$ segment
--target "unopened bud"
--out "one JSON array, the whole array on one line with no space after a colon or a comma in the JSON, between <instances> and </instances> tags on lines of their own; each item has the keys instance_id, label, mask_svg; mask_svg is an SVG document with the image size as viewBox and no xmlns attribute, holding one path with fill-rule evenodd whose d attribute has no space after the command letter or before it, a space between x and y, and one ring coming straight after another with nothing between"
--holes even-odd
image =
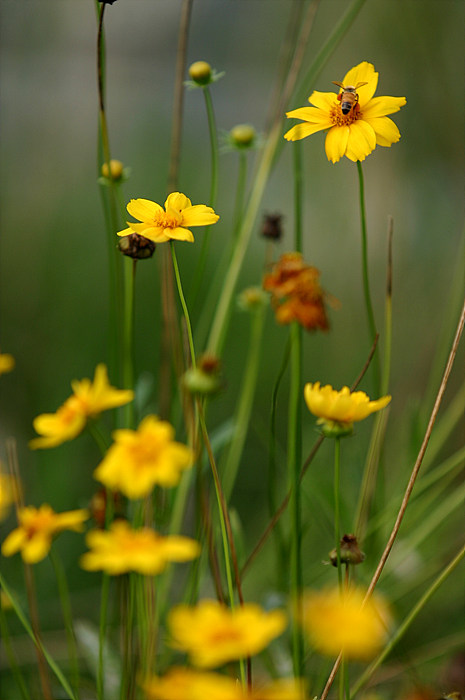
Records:
<instances>
[{"instance_id":1,"label":"unopened bud","mask_svg":"<svg viewBox=\"0 0 465 700\"><path fill-rule=\"evenodd\" d=\"M199 358L197 367L188 369L183 376L182 381L185 388L192 394L209 395L214 394L221 390L223 385L221 380L219 359L215 356L209 354L205 354Z\"/></svg>"},{"instance_id":2,"label":"unopened bud","mask_svg":"<svg viewBox=\"0 0 465 700\"><path fill-rule=\"evenodd\" d=\"M264 237L274 240L280 240L282 237L282 226L281 224L283 216L277 212L273 214L265 214L263 219L262 228L261 232Z\"/></svg>"},{"instance_id":3,"label":"unopened bud","mask_svg":"<svg viewBox=\"0 0 465 700\"><path fill-rule=\"evenodd\" d=\"M241 124L232 128L230 132L230 138L234 146L241 148L248 148L252 146L255 140L256 136L256 132L253 126L246 124Z\"/></svg>"},{"instance_id":4,"label":"unopened bud","mask_svg":"<svg viewBox=\"0 0 465 700\"><path fill-rule=\"evenodd\" d=\"M199 61L192 63L188 70L190 78L199 85L203 86L207 85L211 82L212 76L212 69L209 63L205 61Z\"/></svg>"},{"instance_id":5,"label":"unopened bud","mask_svg":"<svg viewBox=\"0 0 465 700\"><path fill-rule=\"evenodd\" d=\"M134 259L146 259L152 257L156 247L156 244L143 236L136 233L132 233L128 235L121 237L118 242L118 248L123 254Z\"/></svg>"},{"instance_id":6,"label":"unopened bud","mask_svg":"<svg viewBox=\"0 0 465 700\"><path fill-rule=\"evenodd\" d=\"M250 287L243 290L238 297L238 304L240 308L246 311L255 311L261 308L268 303L268 297L264 291L259 287Z\"/></svg>"},{"instance_id":7,"label":"unopened bud","mask_svg":"<svg viewBox=\"0 0 465 700\"><path fill-rule=\"evenodd\" d=\"M365 555L359 548L356 536L352 534L344 534L340 542L340 559L342 564L347 564L356 565L362 563L365 559ZM332 565L336 567L337 565L337 552L334 548L329 555Z\"/></svg>"},{"instance_id":8,"label":"unopened bud","mask_svg":"<svg viewBox=\"0 0 465 700\"><path fill-rule=\"evenodd\" d=\"M106 178L110 178L115 181L120 180L123 174L123 164L121 161L112 159L109 163L109 168L107 162L103 163L101 170L102 176Z\"/></svg>"}]
</instances>

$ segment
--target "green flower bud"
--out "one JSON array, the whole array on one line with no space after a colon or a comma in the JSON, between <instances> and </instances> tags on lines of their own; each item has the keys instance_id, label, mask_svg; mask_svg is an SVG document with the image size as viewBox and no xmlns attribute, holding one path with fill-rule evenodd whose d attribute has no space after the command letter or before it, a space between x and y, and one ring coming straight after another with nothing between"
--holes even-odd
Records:
<instances>
[{"instance_id":1,"label":"green flower bud","mask_svg":"<svg viewBox=\"0 0 465 700\"><path fill-rule=\"evenodd\" d=\"M253 146L256 138L256 132L253 126L246 124L239 124L231 129L230 134L230 138L233 145L239 148L247 149Z\"/></svg>"},{"instance_id":2,"label":"green flower bud","mask_svg":"<svg viewBox=\"0 0 465 700\"><path fill-rule=\"evenodd\" d=\"M212 69L209 63L205 61L197 61L192 64L189 68L188 72L191 79L197 84L201 86L207 85L211 82L212 78Z\"/></svg>"},{"instance_id":3,"label":"green flower bud","mask_svg":"<svg viewBox=\"0 0 465 700\"><path fill-rule=\"evenodd\" d=\"M109 163L110 167L108 169L108 163L104 162L101 168L101 173L103 177L107 178L111 177L111 179L116 181L121 179L123 174L123 164L121 161L112 159Z\"/></svg>"},{"instance_id":4,"label":"green flower bud","mask_svg":"<svg viewBox=\"0 0 465 700\"><path fill-rule=\"evenodd\" d=\"M182 382L184 386L191 394L208 395L214 394L221 390L223 386L220 374L220 363L216 356L205 354L199 358L198 365L196 368L190 367L184 374L182 378Z\"/></svg>"}]
</instances>

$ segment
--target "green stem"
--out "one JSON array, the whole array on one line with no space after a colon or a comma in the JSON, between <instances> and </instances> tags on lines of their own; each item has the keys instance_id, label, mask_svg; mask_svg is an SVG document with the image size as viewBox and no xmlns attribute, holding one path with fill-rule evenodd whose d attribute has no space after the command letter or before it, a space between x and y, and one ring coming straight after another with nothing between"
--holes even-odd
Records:
<instances>
[{"instance_id":1,"label":"green stem","mask_svg":"<svg viewBox=\"0 0 465 700\"><path fill-rule=\"evenodd\" d=\"M189 314L183 291L176 255L174 242L170 241L172 260L178 292L183 312L187 330L189 346L191 355L191 362L194 369L196 368L196 359L192 331Z\"/></svg>"},{"instance_id":2,"label":"green stem","mask_svg":"<svg viewBox=\"0 0 465 700\"><path fill-rule=\"evenodd\" d=\"M339 590L342 591L343 584L342 579L341 550L341 546L340 542L341 538L340 531L340 441L341 437L336 437L335 440L334 467L334 529L335 545L337 561L337 569Z\"/></svg>"},{"instance_id":3,"label":"green stem","mask_svg":"<svg viewBox=\"0 0 465 700\"><path fill-rule=\"evenodd\" d=\"M235 202L234 209L234 225L233 229L234 235L234 239L236 241L243 214L245 189L247 180L247 155L246 151L242 150L238 152L239 160L238 176Z\"/></svg>"},{"instance_id":4,"label":"green stem","mask_svg":"<svg viewBox=\"0 0 465 700\"><path fill-rule=\"evenodd\" d=\"M419 614L442 584L454 570L460 562L465 556L465 544L460 551L429 587L418 602L403 621L384 649L365 671L355 684L351 690L351 699L363 687L387 657L395 646L403 636Z\"/></svg>"},{"instance_id":5,"label":"green stem","mask_svg":"<svg viewBox=\"0 0 465 700\"><path fill-rule=\"evenodd\" d=\"M364 296L371 344L374 340L377 333L375 320L371 297L368 267L368 249L366 219L364 189L364 180L361 162L357 160L357 166L359 181L359 195L361 223L362 251L362 272ZM374 371L374 391L377 398L380 394L380 365L378 348L376 349L373 363Z\"/></svg>"},{"instance_id":6,"label":"green stem","mask_svg":"<svg viewBox=\"0 0 465 700\"><path fill-rule=\"evenodd\" d=\"M302 155L302 144L299 142L292 143L293 151L294 194L294 247L297 252L302 252L302 238L303 216L303 178Z\"/></svg>"},{"instance_id":7,"label":"green stem","mask_svg":"<svg viewBox=\"0 0 465 700\"><path fill-rule=\"evenodd\" d=\"M102 577L101 602L100 611L99 638L98 666L97 673L97 700L104 700L104 681L105 677L104 660L105 638L109 597L110 577L108 574L104 573Z\"/></svg>"},{"instance_id":8,"label":"green stem","mask_svg":"<svg viewBox=\"0 0 465 700\"><path fill-rule=\"evenodd\" d=\"M259 372L265 312L265 308L261 307L255 311L251 312L251 330L249 347L239 400L234 421L234 433L223 468L221 470L225 498L227 502L232 492L237 474L249 426L256 386Z\"/></svg>"},{"instance_id":9,"label":"green stem","mask_svg":"<svg viewBox=\"0 0 465 700\"><path fill-rule=\"evenodd\" d=\"M135 304L135 278L137 266L137 260L125 257L124 260L124 307L123 330L123 385L125 389L134 389L134 326ZM124 406L125 424L126 428L134 428L134 402L130 401Z\"/></svg>"},{"instance_id":10,"label":"green stem","mask_svg":"<svg viewBox=\"0 0 465 700\"><path fill-rule=\"evenodd\" d=\"M302 330L297 322L293 322L291 329L291 369L288 423L288 456L287 460L288 472L288 482L290 493L291 549L290 574L291 575L290 590L295 608L296 615L292 630L293 669L296 678L302 677L303 669L303 641L299 623L302 618L301 610L302 602L302 595L301 528L300 475L301 456L301 396Z\"/></svg>"},{"instance_id":11,"label":"green stem","mask_svg":"<svg viewBox=\"0 0 465 700\"><path fill-rule=\"evenodd\" d=\"M49 652L48 652L40 638L36 636L24 613L16 599L11 592L6 582L1 573L0 574L0 585L11 601L14 610L24 629L35 645L40 650L48 664L61 684L64 689L68 694L71 700L77 700L77 699L67 680Z\"/></svg>"},{"instance_id":12,"label":"green stem","mask_svg":"<svg viewBox=\"0 0 465 700\"><path fill-rule=\"evenodd\" d=\"M16 659L12 646L5 613L3 605L0 602L0 628L2 641L7 659L9 663L12 674L19 688L21 694L22 700L32 700L22 675L21 671Z\"/></svg>"},{"instance_id":13,"label":"green stem","mask_svg":"<svg viewBox=\"0 0 465 700\"><path fill-rule=\"evenodd\" d=\"M67 579L61 562L55 551L51 548L49 555L55 573L65 626L71 670L73 678L73 684L77 699L79 695L80 678L76 639L74 631L73 618L68 586Z\"/></svg>"}]
</instances>

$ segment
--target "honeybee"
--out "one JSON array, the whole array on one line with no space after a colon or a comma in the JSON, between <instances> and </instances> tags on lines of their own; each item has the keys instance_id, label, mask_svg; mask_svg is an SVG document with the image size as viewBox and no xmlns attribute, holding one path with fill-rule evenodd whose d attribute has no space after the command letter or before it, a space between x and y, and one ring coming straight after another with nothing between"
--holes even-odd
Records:
<instances>
[{"instance_id":1,"label":"honeybee","mask_svg":"<svg viewBox=\"0 0 465 700\"><path fill-rule=\"evenodd\" d=\"M338 94L337 98L341 103L341 110L344 115L348 115L353 108L357 112L360 108L358 104L359 97L356 91L360 87L369 84L366 82L359 82L354 86L344 86L341 82L335 81L331 81L336 85L342 89L342 92Z\"/></svg>"}]
</instances>

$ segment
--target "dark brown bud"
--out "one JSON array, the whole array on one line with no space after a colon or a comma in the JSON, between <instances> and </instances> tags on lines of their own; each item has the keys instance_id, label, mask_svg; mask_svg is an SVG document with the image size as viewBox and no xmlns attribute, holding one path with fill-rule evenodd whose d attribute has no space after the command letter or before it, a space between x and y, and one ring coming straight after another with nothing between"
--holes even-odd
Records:
<instances>
[{"instance_id":1,"label":"dark brown bud","mask_svg":"<svg viewBox=\"0 0 465 700\"><path fill-rule=\"evenodd\" d=\"M341 538L340 545L340 553L341 563L356 565L361 563L365 560L365 555L359 548L356 536L352 534L346 534ZM337 565L337 554L336 549L333 549L329 555L332 565L336 567Z\"/></svg>"},{"instance_id":2,"label":"dark brown bud","mask_svg":"<svg viewBox=\"0 0 465 700\"><path fill-rule=\"evenodd\" d=\"M120 251L125 255L135 259L146 259L152 257L156 246L154 242L136 233L132 233L119 239L118 246Z\"/></svg>"},{"instance_id":3,"label":"dark brown bud","mask_svg":"<svg viewBox=\"0 0 465 700\"><path fill-rule=\"evenodd\" d=\"M263 219L262 228L261 234L265 237L274 240L280 240L282 237L282 228L281 223L283 216L278 213L273 214L265 214Z\"/></svg>"},{"instance_id":4,"label":"dark brown bud","mask_svg":"<svg viewBox=\"0 0 465 700\"><path fill-rule=\"evenodd\" d=\"M101 488L92 496L89 508L92 517L95 521L97 526L102 529L105 527L106 519L107 497L107 491L103 488ZM116 492L109 495L112 502L112 510L116 517L122 517L118 515L121 511L122 503L121 495Z\"/></svg>"}]
</instances>

